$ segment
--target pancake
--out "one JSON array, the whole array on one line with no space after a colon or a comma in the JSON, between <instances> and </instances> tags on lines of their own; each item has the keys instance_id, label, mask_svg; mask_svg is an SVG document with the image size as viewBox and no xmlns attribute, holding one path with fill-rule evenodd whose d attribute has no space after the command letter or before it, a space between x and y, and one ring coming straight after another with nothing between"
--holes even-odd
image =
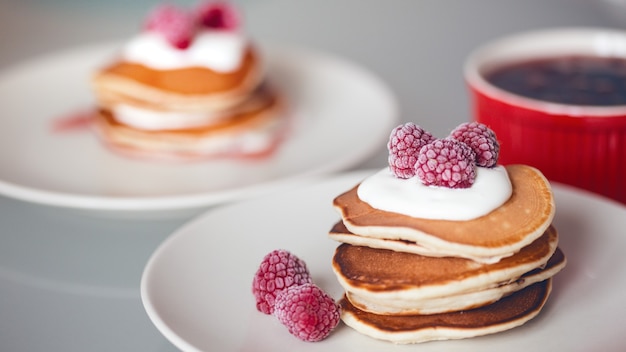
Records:
<instances>
[{"instance_id":1,"label":"pancake","mask_svg":"<svg viewBox=\"0 0 626 352\"><path fill-rule=\"evenodd\" d=\"M459 339L480 336L504 331L521 325L533 318L541 311L551 291L552 281L548 279L534 284L501 299L492 304L475 309L448 313L429 315L409 315L403 316L379 315L362 311L356 308L345 298L339 300L342 308L342 319L344 323L363 334L378 339L390 341L400 344L416 343L437 340Z\"/></svg>"},{"instance_id":2,"label":"pancake","mask_svg":"<svg viewBox=\"0 0 626 352\"><path fill-rule=\"evenodd\" d=\"M203 22L205 11L211 12L210 16L236 16L236 9L220 3L219 7L188 10L168 5L159 6L149 13L141 31L124 44L110 61L96 70L91 78L91 84L96 100L95 129L102 142L111 149L123 155L145 159L186 162L211 158L264 158L270 156L285 138L289 125L282 94L275 91L270 79L266 79L267 69L262 52L250 38L238 21L228 24ZM178 21L180 38L173 40L163 21Z\"/></svg>"},{"instance_id":3,"label":"pancake","mask_svg":"<svg viewBox=\"0 0 626 352\"><path fill-rule=\"evenodd\" d=\"M212 157L253 156L260 156L268 154L277 147L284 136L288 127L288 119L285 113L282 101L274 92L268 89L258 91L253 97L232 112L232 116L223 119L213 124L184 129L156 130L149 130L139 129L122 123L115 118L109 110L101 109L96 117L95 126L103 141L111 148L129 155L167 159L188 159Z\"/></svg>"},{"instance_id":4,"label":"pancake","mask_svg":"<svg viewBox=\"0 0 626 352\"><path fill-rule=\"evenodd\" d=\"M537 268L544 267L557 248L558 238L556 229L551 226L541 237L514 255L493 264L484 264L457 257L428 257L415 254L344 244L338 245L332 260L332 266L338 280L345 290L370 302L387 301L413 302L418 307L420 301L445 297L484 290L517 280L523 275Z\"/></svg>"},{"instance_id":5,"label":"pancake","mask_svg":"<svg viewBox=\"0 0 626 352\"><path fill-rule=\"evenodd\" d=\"M524 165L499 166L491 171L477 166L475 182L468 191L452 189L444 184L430 187L413 178L401 179L406 157L433 160L436 176L455 178L454 167L460 170L478 159L454 159L459 152L451 147L431 150L425 155L420 147L432 137L419 126L409 123L394 129L389 139L390 170L382 170L334 199L332 204L341 217L328 233L329 238L340 242L332 259L332 269L345 292L341 301L343 323L368 336L401 344L474 337L503 331L522 325L540 312L550 294L553 277L566 266L566 257L558 247L558 233L552 222L555 212L555 203L550 183L538 169ZM497 166L497 139L487 126L476 124L462 124L449 135L470 148L494 143L489 156ZM438 168L448 156L453 169ZM413 148L420 153L413 155Z\"/></svg>"},{"instance_id":6,"label":"pancake","mask_svg":"<svg viewBox=\"0 0 626 352\"><path fill-rule=\"evenodd\" d=\"M230 108L242 102L261 82L264 73L257 53L253 48L249 48L245 54L241 67L237 70L232 72L217 72L205 67L195 67L167 70L156 70L139 64L122 61L116 62L97 72L92 79L92 84L100 105L104 107L109 107L120 103L141 106L146 106L156 109L166 109L180 111L217 111Z\"/></svg>"},{"instance_id":7,"label":"pancake","mask_svg":"<svg viewBox=\"0 0 626 352\"><path fill-rule=\"evenodd\" d=\"M378 300L374 302L347 291L346 296L350 303L361 310L377 314L392 315L435 314L471 309L490 304L512 293L520 290L535 283L550 279L564 268L567 260L561 250L557 248L555 252L550 258L545 266L533 270L512 281L507 281L482 290L416 301L402 300Z\"/></svg>"},{"instance_id":8,"label":"pancake","mask_svg":"<svg viewBox=\"0 0 626 352\"><path fill-rule=\"evenodd\" d=\"M404 240L398 240L361 236L353 234L347 229L341 220L333 226L328 235L328 237L338 242L359 246L365 246L373 248L386 249L394 251L410 253L433 257L441 257L456 256L487 264L498 262L503 258L499 257L484 257L441 251L437 251L421 246L416 243Z\"/></svg>"},{"instance_id":9,"label":"pancake","mask_svg":"<svg viewBox=\"0 0 626 352\"><path fill-rule=\"evenodd\" d=\"M525 165L511 165L506 167L512 186L512 194L508 201L487 215L469 221L456 221L423 219L379 210L360 200L357 195L357 186L335 198L333 202L334 207L338 210L347 229L353 234L368 238L391 240L401 240L414 243L433 252L439 252L469 258L486 258L480 261L492 262L512 255L541 236L550 225L555 213L555 204L549 183L539 170Z\"/></svg>"}]
</instances>

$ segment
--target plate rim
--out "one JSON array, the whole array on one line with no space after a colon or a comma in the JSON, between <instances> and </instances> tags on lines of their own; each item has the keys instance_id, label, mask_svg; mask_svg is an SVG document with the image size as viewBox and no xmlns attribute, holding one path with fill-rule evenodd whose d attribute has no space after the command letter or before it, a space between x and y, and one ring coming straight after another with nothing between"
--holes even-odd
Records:
<instances>
[{"instance_id":1,"label":"plate rim","mask_svg":"<svg viewBox=\"0 0 626 352\"><path fill-rule=\"evenodd\" d=\"M191 343L180 336L162 319L158 310L151 298L149 290L149 285L154 278L155 264L160 258L171 246L193 234L190 230L201 225L209 219L216 216L214 212L228 212L243 206L249 203L260 204L269 200L269 195L258 198L221 206L206 211L192 220L188 221L175 230L156 248L147 261L140 281L140 295L143 307L150 320L164 337L179 348L186 351L202 351ZM626 216L626 206L611 199L580 188L556 182L551 182L552 187L563 197L578 197L592 200L618 212L623 212ZM355 182L374 173L380 169L362 169L343 172L329 176L307 184L303 187L308 188L324 185L330 186L342 182L349 183L350 180ZM286 196L292 191L284 191L275 194L275 196Z\"/></svg>"},{"instance_id":2,"label":"plate rim","mask_svg":"<svg viewBox=\"0 0 626 352\"><path fill-rule=\"evenodd\" d=\"M235 209L249 202L262 202L272 197L272 195L266 195L261 197L228 204L224 204L208 210L186 222L176 229L161 242L149 257L144 267L140 280L140 298L144 309L150 320L164 337L178 348L185 351L203 352L198 348L178 335L160 316L157 309L149 298L150 294L148 288L154 268L155 264L163 252L167 251L170 246L183 238L187 235L188 230L198 226L208 218L212 217L215 212L227 212L231 209ZM341 182L351 183L357 180L362 179L376 171L378 169L361 169L357 170L347 171L322 177L315 180L311 180L303 185L303 189ZM291 189L285 189L273 194L276 196L284 195L297 190Z\"/></svg>"},{"instance_id":3,"label":"plate rim","mask_svg":"<svg viewBox=\"0 0 626 352\"><path fill-rule=\"evenodd\" d=\"M0 178L0 195L32 203L71 209L96 210L108 212L123 211L136 213L169 210L186 210L206 207L234 200L239 200L272 192L282 188L287 188L302 184L308 180L332 173L350 169L363 162L379 148L387 137L382 134L354 154L338 158L310 169L306 169L260 182L222 190L177 195L119 196L110 196L95 194L84 194L47 189L43 187L24 185ZM304 55L349 68L373 83L372 87L380 93L380 97L388 109L386 116L381 116L382 123L390 130L399 119L399 104L396 96L388 84L375 72L356 62L333 53L302 46L262 41L257 41L260 50L271 55ZM5 67L0 70L0 81L20 75L26 68L40 65L65 57L84 55L98 51L113 52L124 42L117 40L72 47L40 55Z\"/></svg>"}]
</instances>

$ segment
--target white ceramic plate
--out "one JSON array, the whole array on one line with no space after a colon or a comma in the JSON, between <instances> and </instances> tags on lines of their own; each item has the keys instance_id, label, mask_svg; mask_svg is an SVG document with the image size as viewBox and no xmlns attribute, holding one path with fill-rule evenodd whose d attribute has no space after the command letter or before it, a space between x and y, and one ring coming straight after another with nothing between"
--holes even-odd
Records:
<instances>
[{"instance_id":1,"label":"white ceramic plate","mask_svg":"<svg viewBox=\"0 0 626 352\"><path fill-rule=\"evenodd\" d=\"M356 165L378 149L382 148L397 117L396 101L388 88L375 76L364 69L337 57L300 48L268 47L267 52L269 76L284 92L295 120L295 129L277 153L268 159L255 161L227 160L192 163L169 163L132 159L119 156L104 148L88 128L54 132L52 126L79 111L92 109L94 100L89 86L90 74L114 54L120 43L109 43L63 52L25 63L0 72L0 194L32 202L72 208L127 211L162 210L201 207L258 194L299 182L309 177L340 170Z\"/></svg>"},{"instance_id":2,"label":"white ceramic plate","mask_svg":"<svg viewBox=\"0 0 626 352\"><path fill-rule=\"evenodd\" d=\"M341 297L342 291L331 270L331 258L337 244L326 237L328 230L339 218L331 204L333 198L373 172L367 171L342 175L314 185L215 209L183 227L165 241L149 260L142 278L141 293L144 306L150 318L163 335L183 351L370 351L397 350L442 351L616 351L626 346L626 337L622 328L626 322L626 258L623 254L626 247L626 208L586 193L558 185L554 186L557 208L555 224L560 233L560 246L568 258L568 265L554 280L553 293L541 314L524 326L502 333L472 339L426 343L419 346L396 346L361 335L342 324L324 341L317 343L300 342L272 317L257 312L251 289L252 278L263 256L272 250L280 248L287 249L307 262L314 281L336 298Z\"/></svg>"}]
</instances>

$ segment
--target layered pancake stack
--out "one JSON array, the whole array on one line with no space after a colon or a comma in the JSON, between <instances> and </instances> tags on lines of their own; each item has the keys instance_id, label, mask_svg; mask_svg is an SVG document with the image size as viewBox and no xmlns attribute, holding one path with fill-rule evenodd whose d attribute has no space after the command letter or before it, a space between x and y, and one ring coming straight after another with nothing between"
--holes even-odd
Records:
<instances>
[{"instance_id":1,"label":"layered pancake stack","mask_svg":"<svg viewBox=\"0 0 626 352\"><path fill-rule=\"evenodd\" d=\"M494 140L490 157L493 161L489 167L476 165L482 150L486 150L485 142L437 140L411 123L394 129L390 141L390 167L369 177L353 188L335 198L333 204L342 218L329 232L329 237L343 243L336 249L332 265L339 282L346 292L341 301L343 322L365 335L398 343L415 343L436 340L467 338L503 331L520 325L536 316L545 304L552 288L552 277L565 266L566 260L558 245L558 233L552 222L555 211L554 199L548 182L539 170L525 165L496 166L498 147L494 134L483 133ZM474 135L491 131L486 126L469 123L456 128ZM407 151L406 144L413 144L411 157L403 158L414 162L394 164L395 157ZM468 151L461 143L477 151L467 154L472 160L466 162L459 150ZM462 173L469 176L464 182L450 181L463 179ZM408 168L415 169L413 173L405 174ZM433 171L438 181L432 181ZM455 177L444 176L450 172Z\"/></svg>"},{"instance_id":2,"label":"layered pancake stack","mask_svg":"<svg viewBox=\"0 0 626 352\"><path fill-rule=\"evenodd\" d=\"M254 156L267 155L274 150L284 135L286 125L281 101L268 82L260 53L241 29L239 15L232 6L224 2L204 2L193 11L188 11L169 5L161 5L149 15L143 31L124 46L115 60L94 74L93 85L98 104L96 127L103 140L114 149L133 155L184 160L211 157Z\"/></svg>"}]
</instances>

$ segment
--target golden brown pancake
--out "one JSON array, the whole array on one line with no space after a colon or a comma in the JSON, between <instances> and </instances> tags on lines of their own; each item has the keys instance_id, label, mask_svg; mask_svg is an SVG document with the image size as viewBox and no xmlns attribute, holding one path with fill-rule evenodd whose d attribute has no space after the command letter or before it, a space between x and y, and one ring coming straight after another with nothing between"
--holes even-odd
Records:
<instances>
[{"instance_id":1,"label":"golden brown pancake","mask_svg":"<svg viewBox=\"0 0 626 352\"><path fill-rule=\"evenodd\" d=\"M552 281L548 279L534 284L503 298L492 304L475 309L448 313L429 315L409 315L403 316L379 315L362 311L354 307L347 299L343 298L340 302L342 309L342 319L345 324L368 336L401 344L415 343L438 340L469 338L504 331L521 325L536 316L542 309L551 291Z\"/></svg>"},{"instance_id":2,"label":"golden brown pancake","mask_svg":"<svg viewBox=\"0 0 626 352\"><path fill-rule=\"evenodd\" d=\"M512 194L508 201L487 215L469 221L457 221L422 219L375 209L357 197L357 186L335 198L333 204L340 213L344 224L351 233L366 237L409 241L435 252L442 252L460 256L482 257L490 260L494 258L510 256L542 235L552 221L555 210L554 200L549 183L538 169L524 165L511 165L506 167L512 184Z\"/></svg>"},{"instance_id":3,"label":"golden brown pancake","mask_svg":"<svg viewBox=\"0 0 626 352\"><path fill-rule=\"evenodd\" d=\"M222 93L230 90L237 89L246 81L248 76L257 70L257 57L255 52L250 47L244 55L242 64L238 70L224 73L214 71L208 68L202 67L191 67L178 69L164 70L157 70L139 64L127 62L117 62L107 67L100 72L101 75L109 75L120 76L157 89L177 93L188 95L202 95L216 93Z\"/></svg>"},{"instance_id":4,"label":"golden brown pancake","mask_svg":"<svg viewBox=\"0 0 626 352\"><path fill-rule=\"evenodd\" d=\"M345 290L373 302L380 300L392 301L396 300L414 302L478 291L497 286L505 282L515 281L525 273L545 265L556 250L558 242L557 230L551 226L545 234L513 256L505 258L495 264L482 264L464 258L452 257L430 257L409 253L345 244L338 246L333 257L332 265L338 280Z\"/></svg>"},{"instance_id":5,"label":"golden brown pancake","mask_svg":"<svg viewBox=\"0 0 626 352\"><path fill-rule=\"evenodd\" d=\"M414 242L403 240L398 240L382 238L361 236L353 234L347 229L341 220L333 226L329 232L328 237L338 242L350 244L358 246L365 246L373 248L385 249L434 257L441 257L456 256L473 260L477 262L489 264L497 262L502 259L500 256L494 257L484 257L443 251L441 250L437 251L421 246Z\"/></svg>"},{"instance_id":6,"label":"golden brown pancake","mask_svg":"<svg viewBox=\"0 0 626 352\"><path fill-rule=\"evenodd\" d=\"M376 314L393 315L434 314L477 308L494 302L505 296L538 282L550 279L564 268L566 264L566 258L558 247L546 264L528 272L513 280L509 280L474 291L466 292L416 301L409 300L387 299L378 299L381 297L372 297L375 301L353 294L348 290L346 296L352 305L362 310Z\"/></svg>"},{"instance_id":7,"label":"golden brown pancake","mask_svg":"<svg viewBox=\"0 0 626 352\"><path fill-rule=\"evenodd\" d=\"M215 111L229 108L239 103L246 98L248 94L256 88L261 81L263 73L258 55L253 48L249 48L246 53L239 69L232 72L218 72L202 67L195 67L167 70L156 70L139 64L121 61L112 64L96 73L93 78L93 86L101 106L110 106L121 103L139 106L149 106L155 109L168 109L180 111Z\"/></svg>"}]
</instances>

